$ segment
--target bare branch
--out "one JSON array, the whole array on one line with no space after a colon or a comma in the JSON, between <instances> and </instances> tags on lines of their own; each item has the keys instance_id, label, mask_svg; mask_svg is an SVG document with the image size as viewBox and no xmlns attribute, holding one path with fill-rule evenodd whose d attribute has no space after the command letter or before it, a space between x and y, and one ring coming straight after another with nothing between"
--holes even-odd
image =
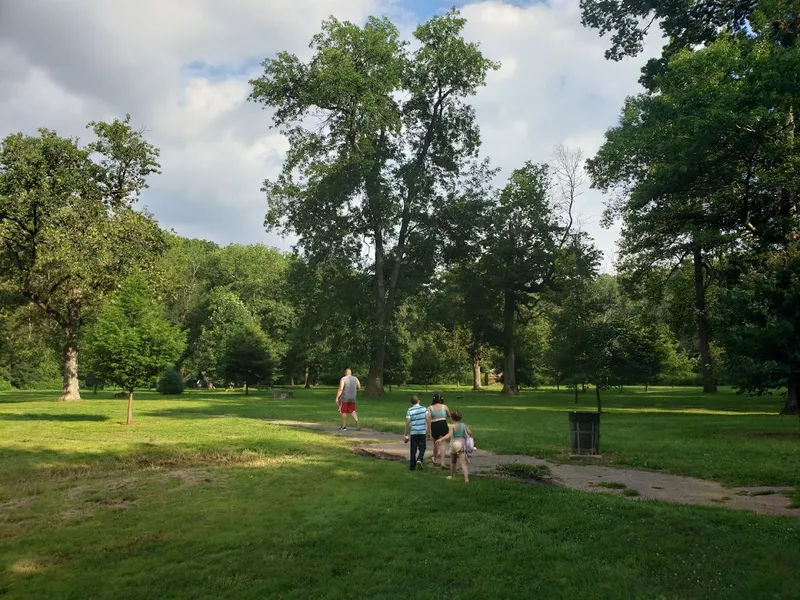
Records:
<instances>
[{"instance_id":1,"label":"bare branch","mask_svg":"<svg viewBox=\"0 0 800 600\"><path fill-rule=\"evenodd\" d=\"M583 171L583 153L580 148L572 149L560 144L554 151L552 168L556 185L558 189L558 195L555 206L564 212L567 223L560 244L562 248L572 233L575 218L573 213L577 198L583 193L582 188L585 184L585 179Z\"/></svg>"}]
</instances>

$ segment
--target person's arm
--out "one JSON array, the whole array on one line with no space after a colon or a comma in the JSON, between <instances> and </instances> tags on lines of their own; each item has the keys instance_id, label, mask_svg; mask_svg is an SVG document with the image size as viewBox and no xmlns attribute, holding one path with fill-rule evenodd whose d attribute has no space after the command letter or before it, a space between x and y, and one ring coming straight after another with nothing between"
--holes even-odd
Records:
<instances>
[{"instance_id":1,"label":"person's arm","mask_svg":"<svg viewBox=\"0 0 800 600\"><path fill-rule=\"evenodd\" d=\"M445 410L447 418L450 419L451 419L451 414L448 406L446 405L444 405Z\"/></svg>"},{"instance_id":2,"label":"person's arm","mask_svg":"<svg viewBox=\"0 0 800 600\"><path fill-rule=\"evenodd\" d=\"M408 435L409 427L411 422L411 418L407 415L406 420L405 418L404 435L404 440L408 441Z\"/></svg>"},{"instance_id":3,"label":"person's arm","mask_svg":"<svg viewBox=\"0 0 800 600\"><path fill-rule=\"evenodd\" d=\"M453 429L453 425L450 425L447 434L439 439L436 443L440 443L445 441L451 438L452 437Z\"/></svg>"},{"instance_id":4,"label":"person's arm","mask_svg":"<svg viewBox=\"0 0 800 600\"><path fill-rule=\"evenodd\" d=\"M335 398L335 402L338 406L340 402L340 398L343 392L344 388L344 378L341 378L337 393Z\"/></svg>"},{"instance_id":5,"label":"person's arm","mask_svg":"<svg viewBox=\"0 0 800 600\"><path fill-rule=\"evenodd\" d=\"M430 409L427 409L426 412L425 416L426 422L426 431L427 439L432 439L431 428L431 416Z\"/></svg>"},{"instance_id":6,"label":"person's arm","mask_svg":"<svg viewBox=\"0 0 800 600\"><path fill-rule=\"evenodd\" d=\"M359 390L361 389L361 384L359 379L357 377L356 380L356 389Z\"/></svg>"}]
</instances>

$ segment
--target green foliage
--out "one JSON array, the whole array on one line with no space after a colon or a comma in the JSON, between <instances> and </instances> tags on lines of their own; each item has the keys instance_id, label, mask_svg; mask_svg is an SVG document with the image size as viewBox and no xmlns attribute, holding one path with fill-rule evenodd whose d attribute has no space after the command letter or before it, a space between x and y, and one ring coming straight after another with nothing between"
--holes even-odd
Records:
<instances>
[{"instance_id":1,"label":"green foliage","mask_svg":"<svg viewBox=\"0 0 800 600\"><path fill-rule=\"evenodd\" d=\"M6 379L2 378L0 378L0 392L5 392L13 390L14 388L10 382Z\"/></svg>"},{"instance_id":2,"label":"green foliage","mask_svg":"<svg viewBox=\"0 0 800 600\"><path fill-rule=\"evenodd\" d=\"M657 383L661 383L673 386L684 386L699 385L700 381L699 377L697 373L698 368L696 359L691 358L681 350L680 346L676 343L671 345L667 354L663 367L663 371L657 379Z\"/></svg>"},{"instance_id":3,"label":"green foliage","mask_svg":"<svg viewBox=\"0 0 800 600\"><path fill-rule=\"evenodd\" d=\"M432 383L438 382L444 373L444 363L441 350L437 336L429 334L420 340L416 349L413 353L410 369L411 376L416 383L424 384L426 387Z\"/></svg>"},{"instance_id":4,"label":"green foliage","mask_svg":"<svg viewBox=\"0 0 800 600\"><path fill-rule=\"evenodd\" d=\"M147 387L166 368L175 364L185 346L185 335L162 316L163 309L154 299L144 279L139 276L131 276L121 287L117 295L107 302L87 335L85 346L91 371L105 380L131 392L136 388Z\"/></svg>"},{"instance_id":5,"label":"green foliage","mask_svg":"<svg viewBox=\"0 0 800 600\"><path fill-rule=\"evenodd\" d=\"M399 310L398 317L391 328L387 341L387 350L384 377L385 384L398 386L409 382L412 376L413 350L412 336L407 324L408 309L406 305Z\"/></svg>"},{"instance_id":6,"label":"green foliage","mask_svg":"<svg viewBox=\"0 0 800 600\"><path fill-rule=\"evenodd\" d=\"M238 329L228 336L222 363L222 373L226 381L245 384L246 394L249 386L263 383L270 384L272 380L274 360L272 354L270 341L266 334L255 324L248 324Z\"/></svg>"},{"instance_id":7,"label":"green foliage","mask_svg":"<svg viewBox=\"0 0 800 600\"><path fill-rule=\"evenodd\" d=\"M9 381L13 387L20 389L59 389L61 385L61 375L57 349L59 336L57 328L34 306L28 304L20 294L2 293L2 282L0 282L0 377Z\"/></svg>"},{"instance_id":8,"label":"green foliage","mask_svg":"<svg viewBox=\"0 0 800 600\"><path fill-rule=\"evenodd\" d=\"M268 197L267 227L298 237L298 246L315 261L333 260L340 269L357 268L370 276L373 320L369 329L370 372L366 393L373 396L382 394L387 337L406 279L423 284L432 276L438 257L437 244L423 229L447 218L442 208L447 195L477 157L480 140L474 112L465 101L485 85L487 73L499 66L483 56L478 46L462 39L465 21L455 9L418 26L414 33L416 48L413 52L390 21L371 17L363 27L329 18L311 42L312 58L307 63L285 51L263 62L264 75L252 81L251 100L273 109L273 122L288 138L290 146L281 175L263 185ZM372 265L363 265L363 247L373 248ZM326 123L324 130L311 122L313 117Z\"/></svg>"},{"instance_id":9,"label":"green foliage","mask_svg":"<svg viewBox=\"0 0 800 600\"><path fill-rule=\"evenodd\" d=\"M517 330L515 345L516 381L519 386L533 388L548 384L552 379L548 377L547 350L549 343L549 322L544 318L528 318Z\"/></svg>"},{"instance_id":10,"label":"green foliage","mask_svg":"<svg viewBox=\"0 0 800 600\"><path fill-rule=\"evenodd\" d=\"M209 317L202 327L200 335L197 341L192 363L196 371L205 371L210 377L219 378L223 376L225 357L230 338L244 328L249 327L257 327L257 321L251 312L238 296L231 291L223 288L214 290L211 294L209 305Z\"/></svg>"},{"instance_id":11,"label":"green foliage","mask_svg":"<svg viewBox=\"0 0 800 600\"><path fill-rule=\"evenodd\" d=\"M494 322L502 322L502 330L490 334L504 350L503 380L505 393L517 393L515 350L518 313L535 309L543 298L557 291L572 280L591 277L598 266L599 254L586 237L572 228L572 195L567 200L567 208L562 210L550 195L552 182L548 166L527 162L523 167L514 171L505 187L496 197L487 199L485 206L490 215L486 229L473 233L473 242L465 242L458 258L462 266L462 282L477 282L489 292L474 296L467 304L473 325L472 332L485 340L488 336L483 332L492 320L488 315L495 311ZM574 195L576 191L573 185L567 193Z\"/></svg>"},{"instance_id":12,"label":"green foliage","mask_svg":"<svg viewBox=\"0 0 800 600\"><path fill-rule=\"evenodd\" d=\"M730 371L740 389L759 394L774 389L791 387L795 395L800 381L800 326L797 317L800 300L800 245L793 244L784 252L774 252L743 257L730 267L729 280L719 297L720 341L724 348ZM722 326L733 323L737 326Z\"/></svg>"},{"instance_id":13,"label":"green foliage","mask_svg":"<svg viewBox=\"0 0 800 600\"><path fill-rule=\"evenodd\" d=\"M272 351L279 360L287 351L287 342L296 322L295 310L288 298L288 279L289 259L278 251L260 244L250 245L232 244L221 249L216 253L214 282L215 290L223 287L233 292L256 318L261 328L271 341Z\"/></svg>"},{"instance_id":14,"label":"green foliage","mask_svg":"<svg viewBox=\"0 0 800 600\"><path fill-rule=\"evenodd\" d=\"M82 147L76 139L59 138L54 131L40 128L38 137L14 133L4 139L0 148L0 237L5 242L0 248L0 270L8 281L14 284L24 297L60 328L65 350L75 356L83 326L102 304L106 295L131 271L148 266L161 244L161 232L150 215L130 209L146 185L146 177L158 172L157 149L145 141L141 132L133 131L129 117L109 123L89 123L98 140ZM67 360L64 399L78 399L77 372Z\"/></svg>"},{"instance_id":15,"label":"green foliage","mask_svg":"<svg viewBox=\"0 0 800 600\"><path fill-rule=\"evenodd\" d=\"M174 395L183 393L185 387L183 379L179 371L173 368L167 368L162 374L157 385L157 391L166 395Z\"/></svg>"}]
</instances>

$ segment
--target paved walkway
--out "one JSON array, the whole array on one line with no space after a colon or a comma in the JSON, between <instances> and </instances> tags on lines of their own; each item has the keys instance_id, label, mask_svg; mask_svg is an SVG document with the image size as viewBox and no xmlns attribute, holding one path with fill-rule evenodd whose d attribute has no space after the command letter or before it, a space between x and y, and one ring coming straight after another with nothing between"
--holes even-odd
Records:
<instances>
[{"instance_id":1,"label":"paved walkway","mask_svg":"<svg viewBox=\"0 0 800 600\"><path fill-rule=\"evenodd\" d=\"M546 465L551 471L553 482L571 488L590 492L622 494L623 488L615 489L603 487L601 483L620 484L639 493L631 499L643 498L683 504L718 506L773 515L783 515L800 517L800 509L789 508L790 500L782 493L793 489L789 487L758 487L728 488L716 482L658 472L642 471L593 465L557 464L526 455L500 455L478 449L473 453L470 465L470 474L498 475L497 466L513 463L531 465ZM399 434L379 432L363 428L360 432L351 427L345 432L340 432L337 427L308 422L271 420L275 424L307 428L344 437L355 442L360 452L378 457L408 461L409 450ZM426 467L433 467L426 458Z\"/></svg>"}]
</instances>

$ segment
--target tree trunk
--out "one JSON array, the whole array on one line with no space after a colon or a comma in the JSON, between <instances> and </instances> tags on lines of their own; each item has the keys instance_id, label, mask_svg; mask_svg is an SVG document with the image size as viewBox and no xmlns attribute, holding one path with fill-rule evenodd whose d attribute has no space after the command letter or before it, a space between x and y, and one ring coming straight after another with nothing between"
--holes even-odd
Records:
<instances>
[{"instance_id":1,"label":"tree trunk","mask_svg":"<svg viewBox=\"0 0 800 600\"><path fill-rule=\"evenodd\" d=\"M308 365L305 366L304 375L304 387L307 389L311 388L310 383L310 369Z\"/></svg>"},{"instance_id":2,"label":"tree trunk","mask_svg":"<svg viewBox=\"0 0 800 600\"><path fill-rule=\"evenodd\" d=\"M249 391L248 383L245 380L245 395L248 395Z\"/></svg>"},{"instance_id":3,"label":"tree trunk","mask_svg":"<svg viewBox=\"0 0 800 600\"><path fill-rule=\"evenodd\" d=\"M577 382L574 386L574 400L575 404L577 404L579 399L578 392L578 386Z\"/></svg>"},{"instance_id":4,"label":"tree trunk","mask_svg":"<svg viewBox=\"0 0 800 600\"><path fill-rule=\"evenodd\" d=\"M290 378L290 382L289 382L291 387L294 387L295 383L293 375L291 375Z\"/></svg>"},{"instance_id":5,"label":"tree trunk","mask_svg":"<svg viewBox=\"0 0 800 600\"><path fill-rule=\"evenodd\" d=\"M702 247L696 242L693 249L695 304L695 312L698 331L702 378L703 378L703 392L709 394L717 393L717 389L710 352L710 333L706 308L705 291L702 258Z\"/></svg>"},{"instance_id":6,"label":"tree trunk","mask_svg":"<svg viewBox=\"0 0 800 600\"><path fill-rule=\"evenodd\" d=\"M374 398L379 398L385 396L385 391L383 385L383 377L385 353L385 339L381 335L381 339L378 343L378 345L373 354L369 369L365 391L365 397Z\"/></svg>"},{"instance_id":7,"label":"tree trunk","mask_svg":"<svg viewBox=\"0 0 800 600\"><path fill-rule=\"evenodd\" d=\"M79 387L78 372L78 353L77 342L68 336L68 340L65 346L64 353L63 382L62 392L59 401L77 401L81 400Z\"/></svg>"},{"instance_id":8,"label":"tree trunk","mask_svg":"<svg viewBox=\"0 0 800 600\"><path fill-rule=\"evenodd\" d=\"M595 385L596 395L597 408L597 412L600 413L602 412L601 395L600 389L599 385Z\"/></svg>"},{"instance_id":9,"label":"tree trunk","mask_svg":"<svg viewBox=\"0 0 800 600\"><path fill-rule=\"evenodd\" d=\"M126 425L132 425L132 409L134 394L133 390L129 390L129 393L127 409L127 416Z\"/></svg>"},{"instance_id":10,"label":"tree trunk","mask_svg":"<svg viewBox=\"0 0 800 600\"><path fill-rule=\"evenodd\" d=\"M473 356L472 360L473 380L473 390L478 391L482 389L481 381L480 360L479 356Z\"/></svg>"},{"instance_id":11,"label":"tree trunk","mask_svg":"<svg viewBox=\"0 0 800 600\"><path fill-rule=\"evenodd\" d=\"M794 415L796 414L800 416L800 412L798 410L798 400L797 377L793 375L791 375L787 383L787 391L785 404L780 414L783 415Z\"/></svg>"},{"instance_id":12,"label":"tree trunk","mask_svg":"<svg viewBox=\"0 0 800 600\"><path fill-rule=\"evenodd\" d=\"M649 384L646 383L645 386L645 391L646 393L649 392Z\"/></svg>"},{"instance_id":13,"label":"tree trunk","mask_svg":"<svg viewBox=\"0 0 800 600\"><path fill-rule=\"evenodd\" d=\"M504 366L502 395L510 396L519 394L519 390L516 382L514 345L515 341L515 312L516 304L513 292L508 291L505 293L504 312Z\"/></svg>"}]
</instances>

